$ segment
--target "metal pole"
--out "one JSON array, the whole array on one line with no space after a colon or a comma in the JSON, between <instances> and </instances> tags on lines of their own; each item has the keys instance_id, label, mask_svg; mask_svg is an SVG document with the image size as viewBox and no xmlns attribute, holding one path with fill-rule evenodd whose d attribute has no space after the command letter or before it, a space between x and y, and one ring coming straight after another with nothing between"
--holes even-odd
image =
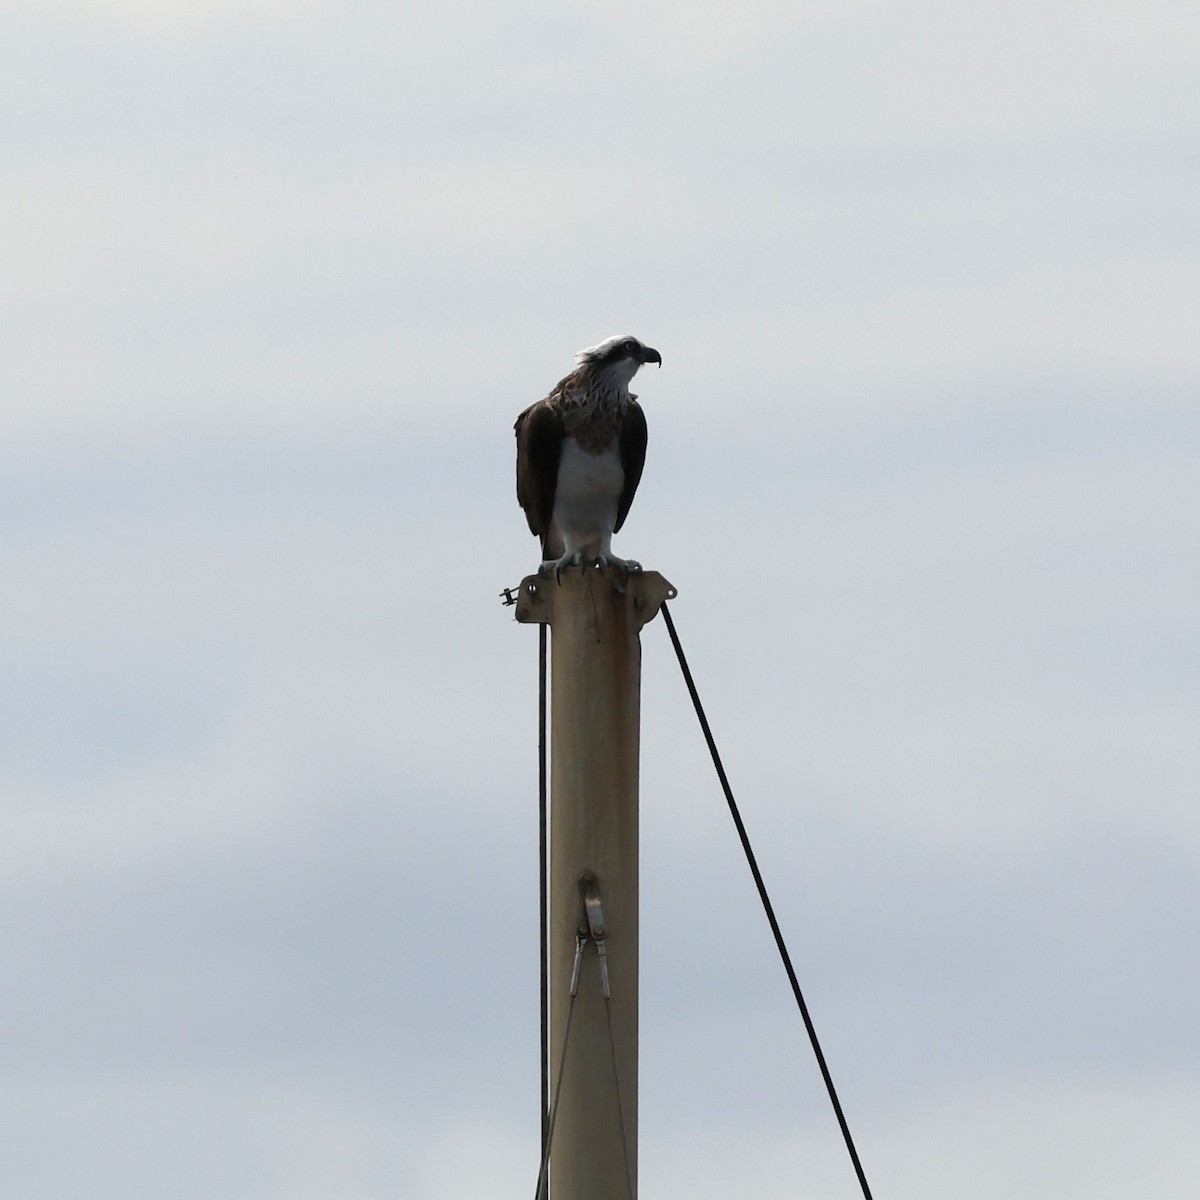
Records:
<instances>
[{"instance_id":1,"label":"metal pole","mask_svg":"<svg viewBox=\"0 0 1200 1200\"><path fill-rule=\"evenodd\" d=\"M593 569L563 571L560 581L531 576L522 583L517 604L517 621L547 623L551 629L551 767L549 937L551 1095L559 1095L549 1164L553 1200L614 1200L636 1192L638 1016L638 778L640 706L640 629L676 591L655 571L629 575ZM563 1050L582 907L581 877L587 877L604 915L602 939L611 999L605 999L596 938L586 944L565 1055Z\"/></svg>"}]
</instances>

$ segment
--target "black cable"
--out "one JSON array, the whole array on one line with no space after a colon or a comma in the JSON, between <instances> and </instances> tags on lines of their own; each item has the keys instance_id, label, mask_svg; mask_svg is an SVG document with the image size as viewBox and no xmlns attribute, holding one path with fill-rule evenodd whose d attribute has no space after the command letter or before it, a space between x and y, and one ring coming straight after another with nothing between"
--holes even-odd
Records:
<instances>
[{"instance_id":1,"label":"black cable","mask_svg":"<svg viewBox=\"0 0 1200 1200\"><path fill-rule=\"evenodd\" d=\"M660 605L667 628L732 817L804 1023L865 1200L872 1200L871 1193L830 1073L755 857L729 783L684 653L666 603Z\"/></svg>"},{"instance_id":2,"label":"black cable","mask_svg":"<svg viewBox=\"0 0 1200 1200\"><path fill-rule=\"evenodd\" d=\"M541 1126L542 1145L547 1148L550 1135L550 1108L548 945L547 748L547 624L539 623L539 901L540 951Z\"/></svg>"}]
</instances>

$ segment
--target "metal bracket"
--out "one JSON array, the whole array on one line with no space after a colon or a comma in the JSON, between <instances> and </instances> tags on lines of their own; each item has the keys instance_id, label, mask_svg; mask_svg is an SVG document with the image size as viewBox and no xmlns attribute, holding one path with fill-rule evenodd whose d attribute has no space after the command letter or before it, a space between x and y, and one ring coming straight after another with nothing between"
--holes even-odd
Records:
<instances>
[{"instance_id":1,"label":"metal bracket","mask_svg":"<svg viewBox=\"0 0 1200 1200\"><path fill-rule=\"evenodd\" d=\"M586 929L578 929L576 935L576 946L570 984L569 995L573 998L577 995L581 971L583 954L588 939Z\"/></svg>"},{"instance_id":2,"label":"metal bracket","mask_svg":"<svg viewBox=\"0 0 1200 1200\"><path fill-rule=\"evenodd\" d=\"M597 946L604 999L609 999L611 994L606 951L607 932L597 876L591 870L580 874L579 883L582 910L579 931L577 935L577 961L582 952L579 946L580 938L585 939L590 936Z\"/></svg>"},{"instance_id":3,"label":"metal bracket","mask_svg":"<svg viewBox=\"0 0 1200 1200\"><path fill-rule=\"evenodd\" d=\"M562 604L574 603L574 598L566 593L575 593L586 587L590 595L597 579L616 581L620 571L616 567L602 570L564 571L560 580L535 574L527 576L517 588L506 588L499 594L503 605L515 604L515 616L518 623L554 624L556 598L561 592L565 597ZM676 589L657 572L643 571L621 580L623 592L614 588L612 595L614 602L627 607L629 631L635 635L657 614L664 600L675 599Z\"/></svg>"}]
</instances>

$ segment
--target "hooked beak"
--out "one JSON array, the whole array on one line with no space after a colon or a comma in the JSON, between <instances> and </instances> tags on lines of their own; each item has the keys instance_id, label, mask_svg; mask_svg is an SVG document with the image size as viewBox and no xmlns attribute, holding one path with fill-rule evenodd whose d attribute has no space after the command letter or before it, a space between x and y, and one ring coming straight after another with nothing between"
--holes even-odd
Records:
<instances>
[{"instance_id":1,"label":"hooked beak","mask_svg":"<svg viewBox=\"0 0 1200 1200\"><path fill-rule=\"evenodd\" d=\"M661 369L662 364L662 359L660 354L656 349L649 347L643 347L642 362L643 364L651 362L657 363Z\"/></svg>"}]
</instances>

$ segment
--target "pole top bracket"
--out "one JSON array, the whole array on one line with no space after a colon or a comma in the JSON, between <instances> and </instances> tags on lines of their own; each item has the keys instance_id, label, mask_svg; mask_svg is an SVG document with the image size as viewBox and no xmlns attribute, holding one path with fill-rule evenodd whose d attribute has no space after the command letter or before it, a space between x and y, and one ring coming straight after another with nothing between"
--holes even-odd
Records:
<instances>
[{"instance_id":1,"label":"pole top bracket","mask_svg":"<svg viewBox=\"0 0 1200 1200\"><path fill-rule=\"evenodd\" d=\"M501 595L503 605L515 605L517 623L554 624L555 597L570 590L591 589L594 600L599 600L605 588L614 604L628 606L631 630L635 633L656 616L663 602L675 598L677 591L662 575L654 571L625 571L617 567L592 567L564 569L557 578L553 572L545 576L539 573L527 576L517 588L505 588Z\"/></svg>"}]
</instances>

